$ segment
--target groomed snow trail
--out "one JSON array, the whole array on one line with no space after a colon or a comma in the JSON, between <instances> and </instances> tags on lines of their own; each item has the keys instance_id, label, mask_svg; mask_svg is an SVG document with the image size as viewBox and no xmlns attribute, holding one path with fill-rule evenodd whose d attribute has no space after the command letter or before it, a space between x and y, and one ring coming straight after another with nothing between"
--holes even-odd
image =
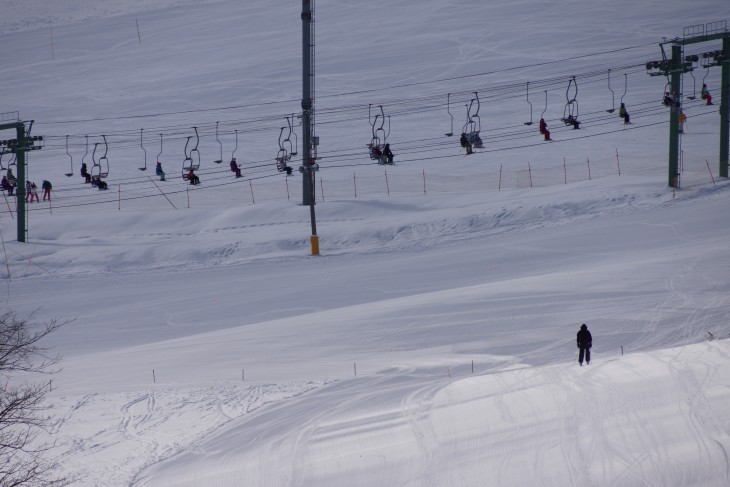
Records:
<instances>
[{"instance_id":1,"label":"groomed snow trail","mask_svg":"<svg viewBox=\"0 0 730 487\"><path fill-rule=\"evenodd\" d=\"M591 366L563 365L518 368L451 380L398 371L338 382L306 395L278 403L228 424L224 432L199 442L181 454L143 471L133 486L168 486L231 485L335 487L345 485L432 486L528 485L541 478L540 486L605 486L686 485L714 487L726 486L729 480L730 420L726 405L730 398L730 341L720 340L695 345L595 361Z\"/></svg>"}]
</instances>

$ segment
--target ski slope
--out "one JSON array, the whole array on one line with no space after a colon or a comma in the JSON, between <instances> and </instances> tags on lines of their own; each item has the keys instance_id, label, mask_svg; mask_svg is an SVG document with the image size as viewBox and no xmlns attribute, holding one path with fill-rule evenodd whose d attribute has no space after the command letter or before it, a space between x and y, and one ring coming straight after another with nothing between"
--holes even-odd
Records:
<instances>
[{"instance_id":1,"label":"ski slope","mask_svg":"<svg viewBox=\"0 0 730 487\"><path fill-rule=\"evenodd\" d=\"M153 0L4 1L0 29L6 67L0 72L1 112L18 110L46 140L44 149L30 154L29 179L54 182L54 202L31 203L27 243L16 243L11 199L0 212L4 248L3 307L41 319L72 320L46 342L63 357L62 370L49 378L48 412L53 427L40 439L58 442L49 454L76 486L576 486L726 486L730 481L730 325L728 321L728 180L718 178L718 109L688 99L680 190L667 187L667 110L660 105L665 79L647 76L642 63L661 56L657 43L691 25L724 19L724 2L605 2L468 1L354 4L325 0L316 3L317 133L320 139L316 214L321 256L310 256L310 214L302 202L299 175L286 179L274 169L281 125L301 108L301 5L289 2ZM396 165L385 168L368 160L369 104L389 114ZM109 192L91 190L77 175L87 136L100 157L103 133L109 138ZM449 130L459 133L473 92L479 92L485 149L466 158ZM202 186L191 189L179 178L185 143L199 126ZM579 132L562 127L565 86L576 75L584 122ZM593 362L579 368L574 336L584 322L594 336ZM606 72L611 67L616 103L624 93L633 124L624 127L611 108ZM245 176L237 181L225 166L234 148L235 129ZM546 120L557 142L543 143L536 127L547 98ZM713 67L705 79L719 104L719 69ZM159 156L170 181L156 181L151 167ZM213 130L220 122L223 166ZM75 176L68 179L67 136ZM451 94L452 127L445 94ZM149 170L139 172L145 153Z\"/></svg>"}]
</instances>

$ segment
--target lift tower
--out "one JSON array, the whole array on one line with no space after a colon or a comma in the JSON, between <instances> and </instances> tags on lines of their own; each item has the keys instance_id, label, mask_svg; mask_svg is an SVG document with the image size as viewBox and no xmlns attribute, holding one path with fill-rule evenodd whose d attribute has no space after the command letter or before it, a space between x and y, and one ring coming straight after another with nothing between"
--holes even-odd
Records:
<instances>
[{"instance_id":1,"label":"lift tower","mask_svg":"<svg viewBox=\"0 0 730 487\"><path fill-rule=\"evenodd\" d=\"M314 105L315 81L314 0L303 0L301 17L302 21L302 84L303 88L302 101L303 152L302 165L299 169L303 176L303 205L309 205L312 230L311 244L312 248L312 255L319 255L319 250L314 207L315 203L315 186L314 173L318 170L317 155L318 138L315 134L315 110Z\"/></svg>"},{"instance_id":2,"label":"lift tower","mask_svg":"<svg viewBox=\"0 0 730 487\"><path fill-rule=\"evenodd\" d=\"M20 120L18 112L9 112L0 114L0 131L9 130L16 130L16 139L0 140L0 154L11 153L16 155L17 169L17 188L16 193L18 222L17 223L17 242L25 242L27 235L27 214L25 200L26 194L25 190L26 176L26 152L41 149L42 136L30 136L33 123L31 120L28 130L26 130L25 122Z\"/></svg>"},{"instance_id":3,"label":"lift tower","mask_svg":"<svg viewBox=\"0 0 730 487\"><path fill-rule=\"evenodd\" d=\"M685 27L682 38L677 38L660 43L663 61L651 61L646 64L650 76L667 76L671 92L677 104L670 112L669 153L669 186L678 187L679 165L679 114L681 110L681 98L680 87L682 74L693 70L693 63L687 59L682 59L684 46L713 41L722 40L722 49L714 51L703 53L702 57L705 63L704 67L721 67L720 132L719 165L719 176L728 177L729 152L730 144L730 33L727 29L727 20ZM667 59L664 49L665 44L671 44L672 52L671 59Z\"/></svg>"}]
</instances>

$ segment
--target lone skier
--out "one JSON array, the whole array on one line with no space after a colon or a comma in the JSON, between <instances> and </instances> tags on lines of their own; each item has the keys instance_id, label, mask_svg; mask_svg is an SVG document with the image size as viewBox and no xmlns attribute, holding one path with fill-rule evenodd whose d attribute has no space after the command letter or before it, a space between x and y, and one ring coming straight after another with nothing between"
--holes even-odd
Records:
<instances>
[{"instance_id":1,"label":"lone skier","mask_svg":"<svg viewBox=\"0 0 730 487\"><path fill-rule=\"evenodd\" d=\"M591 334L588 329L586 324L582 324L580 329L577 334L577 345L579 349L579 355L578 360L581 367L584 359L584 357L587 365L590 363L590 351L592 344L592 338Z\"/></svg>"}]
</instances>

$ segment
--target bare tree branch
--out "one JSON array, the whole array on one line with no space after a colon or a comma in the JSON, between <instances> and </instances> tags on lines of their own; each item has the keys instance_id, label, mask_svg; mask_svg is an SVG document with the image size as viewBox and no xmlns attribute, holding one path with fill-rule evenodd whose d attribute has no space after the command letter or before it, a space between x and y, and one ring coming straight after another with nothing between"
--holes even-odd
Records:
<instances>
[{"instance_id":1,"label":"bare tree branch","mask_svg":"<svg viewBox=\"0 0 730 487\"><path fill-rule=\"evenodd\" d=\"M47 417L40 414L45 410L44 403L46 392L45 385L22 383L6 384L0 394L0 487L25 487L29 486L58 487L68 485L70 481L64 478L54 478L53 471L59 466L46 460L42 457L53 445L35 443L40 432L47 429L49 425ZM49 356L47 348L40 345L41 340L68 322L53 321L40 325L31 323L32 313L27 319L20 319L12 312L0 313L0 374L7 377L20 373L54 373L61 358L57 356Z\"/></svg>"}]
</instances>

